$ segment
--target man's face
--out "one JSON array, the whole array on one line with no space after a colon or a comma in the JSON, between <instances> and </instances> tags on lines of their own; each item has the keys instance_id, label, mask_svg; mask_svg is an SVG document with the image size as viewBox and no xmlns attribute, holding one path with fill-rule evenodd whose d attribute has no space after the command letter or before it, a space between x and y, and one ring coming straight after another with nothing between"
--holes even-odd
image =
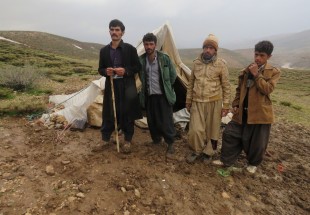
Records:
<instances>
[{"instance_id":1,"label":"man's face","mask_svg":"<svg viewBox=\"0 0 310 215\"><path fill-rule=\"evenodd\" d=\"M203 55L209 58L213 57L215 55L216 51L214 47L209 45L207 45L203 47Z\"/></svg>"},{"instance_id":2,"label":"man's face","mask_svg":"<svg viewBox=\"0 0 310 215\"><path fill-rule=\"evenodd\" d=\"M270 60L268 59L272 56L267 54L263 52L261 52L255 51L254 56L255 63L259 66L263 66L262 65L266 64L267 60Z\"/></svg>"},{"instance_id":3,"label":"man's face","mask_svg":"<svg viewBox=\"0 0 310 215\"><path fill-rule=\"evenodd\" d=\"M154 53L156 46L155 42L153 41L147 41L143 42L143 43L145 51L147 54L148 55L150 55Z\"/></svg>"},{"instance_id":4,"label":"man's face","mask_svg":"<svg viewBox=\"0 0 310 215\"><path fill-rule=\"evenodd\" d=\"M117 41L121 40L122 37L124 33L119 26L115 27L111 27L109 31L112 41Z\"/></svg>"}]
</instances>

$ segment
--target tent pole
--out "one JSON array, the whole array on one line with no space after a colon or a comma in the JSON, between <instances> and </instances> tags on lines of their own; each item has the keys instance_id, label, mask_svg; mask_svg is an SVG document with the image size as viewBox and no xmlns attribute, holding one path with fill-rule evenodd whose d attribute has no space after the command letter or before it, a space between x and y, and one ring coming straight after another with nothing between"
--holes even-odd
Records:
<instances>
[{"instance_id":1,"label":"tent pole","mask_svg":"<svg viewBox=\"0 0 310 215\"><path fill-rule=\"evenodd\" d=\"M116 110L115 101L114 87L113 76L110 76L111 87L112 101L113 105L114 117L115 135L115 138L117 146L117 152L120 152L119 141L118 131L117 120Z\"/></svg>"}]
</instances>

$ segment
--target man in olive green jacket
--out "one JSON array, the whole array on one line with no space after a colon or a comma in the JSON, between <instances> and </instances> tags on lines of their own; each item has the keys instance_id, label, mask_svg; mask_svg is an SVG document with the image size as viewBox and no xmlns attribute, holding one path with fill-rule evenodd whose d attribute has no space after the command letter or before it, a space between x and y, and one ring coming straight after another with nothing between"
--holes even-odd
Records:
<instances>
[{"instance_id":1,"label":"man in olive green jacket","mask_svg":"<svg viewBox=\"0 0 310 215\"><path fill-rule=\"evenodd\" d=\"M220 133L221 117L227 115L230 103L230 85L228 77L229 75L225 61L217 56L218 44L218 39L211 33L203 43L203 52L198 58L194 60L194 64L187 91L186 102L186 106L191 115L190 120L188 136L188 140L190 147L194 150L191 154L187 156L187 163L193 163L197 158L201 158L206 161L210 160L216 149Z\"/></svg>"},{"instance_id":2,"label":"man in olive green jacket","mask_svg":"<svg viewBox=\"0 0 310 215\"><path fill-rule=\"evenodd\" d=\"M273 44L268 41L261 41L255 45L255 49L254 58L255 62L251 64L245 69L241 71L237 88L235 98L232 104L234 116L231 122L226 127L223 133L221 155L221 159L213 162L214 164L219 165L232 166L235 162L243 149L247 156L248 163L247 170L251 173L255 173L258 165L262 162L268 144L271 125L274 121L274 116L271 98L270 95L274 90L277 83L280 77L280 70L268 64L268 61L271 56L273 49Z\"/></svg>"},{"instance_id":3,"label":"man in olive green jacket","mask_svg":"<svg viewBox=\"0 0 310 215\"><path fill-rule=\"evenodd\" d=\"M176 100L176 95L173 86L177 76L174 66L168 55L155 49L156 47L157 39L155 35L150 32L143 37L143 42L146 53L140 56L140 62L142 65L142 70L140 70L139 74L142 85L140 96L140 102L142 107L146 109L147 119L149 130L154 144L158 144L161 142L161 138L163 137L168 146L167 151L168 156L172 155L174 151L173 145L174 141L175 131L173 120L173 106Z\"/></svg>"}]
</instances>

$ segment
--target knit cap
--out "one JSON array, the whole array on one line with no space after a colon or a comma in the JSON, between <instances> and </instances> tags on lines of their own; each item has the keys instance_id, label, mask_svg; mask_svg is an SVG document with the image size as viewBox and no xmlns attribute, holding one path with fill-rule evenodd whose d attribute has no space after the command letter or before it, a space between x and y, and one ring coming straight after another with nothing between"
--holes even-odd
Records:
<instances>
[{"instance_id":1,"label":"knit cap","mask_svg":"<svg viewBox=\"0 0 310 215\"><path fill-rule=\"evenodd\" d=\"M218 50L218 39L215 35L211 34L210 33L203 43L203 46L210 45L216 49L214 50Z\"/></svg>"}]
</instances>

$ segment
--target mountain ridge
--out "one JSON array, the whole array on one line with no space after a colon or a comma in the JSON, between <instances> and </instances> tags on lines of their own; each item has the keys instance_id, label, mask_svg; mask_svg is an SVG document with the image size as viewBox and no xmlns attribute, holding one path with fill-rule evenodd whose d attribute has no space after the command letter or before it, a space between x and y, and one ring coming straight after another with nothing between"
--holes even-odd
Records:
<instances>
[{"instance_id":1,"label":"mountain ridge","mask_svg":"<svg viewBox=\"0 0 310 215\"><path fill-rule=\"evenodd\" d=\"M34 31L0 31L0 37L18 42L32 48L44 51L76 58L81 59L98 60L100 49L105 46L102 44L87 42L83 42L73 39L49 33ZM307 30L297 33L282 35L275 35L268 38L275 46L273 56L270 61L274 65L278 67L302 69L310 69L310 30ZM223 48L219 48L219 56L227 61L228 67L240 68L246 66L253 61L253 48L232 50ZM202 52L202 48L195 48L191 49L178 49L183 63L191 67L194 59ZM255 44L253 41L253 47Z\"/></svg>"},{"instance_id":2,"label":"mountain ridge","mask_svg":"<svg viewBox=\"0 0 310 215\"><path fill-rule=\"evenodd\" d=\"M0 31L0 36L20 43L33 48L62 55L83 59L93 59L98 58L99 52L104 45L96 43L84 42L48 33L43 32L31 31Z\"/></svg>"}]
</instances>

